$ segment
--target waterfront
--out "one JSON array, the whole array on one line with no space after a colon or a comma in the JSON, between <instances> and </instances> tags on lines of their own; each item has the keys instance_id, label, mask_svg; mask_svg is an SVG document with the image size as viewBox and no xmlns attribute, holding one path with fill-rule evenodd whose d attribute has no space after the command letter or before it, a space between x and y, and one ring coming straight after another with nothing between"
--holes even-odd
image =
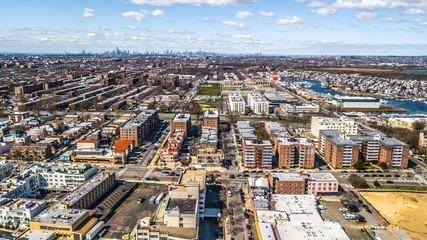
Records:
<instances>
[{"instance_id":1,"label":"waterfront","mask_svg":"<svg viewBox=\"0 0 427 240\"><path fill-rule=\"evenodd\" d=\"M406 100L402 101L391 99L379 98L387 101L386 106L390 106L398 108L402 108L407 110L408 111L404 113L427 113L427 104L422 101L410 101ZM311 85L312 86L308 88L315 92L325 94L337 95L346 96L351 96L349 95L348 95L336 92L329 88L323 88L321 87L321 83L320 81L312 80L303 80L289 79L285 79L289 81L303 82L307 82L311 84Z\"/></svg>"}]
</instances>

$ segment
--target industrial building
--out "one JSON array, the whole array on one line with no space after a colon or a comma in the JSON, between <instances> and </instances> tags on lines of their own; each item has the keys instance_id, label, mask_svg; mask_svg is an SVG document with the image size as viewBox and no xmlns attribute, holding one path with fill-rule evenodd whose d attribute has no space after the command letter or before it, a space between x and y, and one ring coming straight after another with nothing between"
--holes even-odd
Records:
<instances>
[{"instance_id":1,"label":"industrial building","mask_svg":"<svg viewBox=\"0 0 427 240\"><path fill-rule=\"evenodd\" d=\"M352 109L350 108L364 109L362 108L369 109L379 109L380 107L380 99L371 97L346 96L342 96L336 95L332 98L332 104L338 107L339 108Z\"/></svg>"}]
</instances>

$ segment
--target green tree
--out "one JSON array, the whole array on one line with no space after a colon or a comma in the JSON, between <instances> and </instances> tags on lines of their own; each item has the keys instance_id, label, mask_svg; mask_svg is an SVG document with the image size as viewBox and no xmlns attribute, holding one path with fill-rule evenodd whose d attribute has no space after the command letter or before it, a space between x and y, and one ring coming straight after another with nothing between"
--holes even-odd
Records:
<instances>
[{"instance_id":1,"label":"green tree","mask_svg":"<svg viewBox=\"0 0 427 240\"><path fill-rule=\"evenodd\" d=\"M382 162L379 164L380 168L385 169L387 169L387 164L384 162Z\"/></svg>"},{"instance_id":2,"label":"green tree","mask_svg":"<svg viewBox=\"0 0 427 240\"><path fill-rule=\"evenodd\" d=\"M423 130L426 126L427 122L426 124L426 121L418 120L420 121L416 121L412 123L412 126L413 130L418 131L419 131Z\"/></svg>"},{"instance_id":3,"label":"green tree","mask_svg":"<svg viewBox=\"0 0 427 240\"><path fill-rule=\"evenodd\" d=\"M360 159L358 160L354 163L353 167L358 170L362 170L366 168L363 160Z\"/></svg>"},{"instance_id":4,"label":"green tree","mask_svg":"<svg viewBox=\"0 0 427 240\"><path fill-rule=\"evenodd\" d=\"M373 184L375 186L373 187L380 188L381 186L381 185L378 180L375 180Z\"/></svg>"},{"instance_id":5,"label":"green tree","mask_svg":"<svg viewBox=\"0 0 427 240\"><path fill-rule=\"evenodd\" d=\"M367 188L369 186L364 178L359 176L355 174L351 174L348 180L351 185L356 188Z\"/></svg>"}]
</instances>

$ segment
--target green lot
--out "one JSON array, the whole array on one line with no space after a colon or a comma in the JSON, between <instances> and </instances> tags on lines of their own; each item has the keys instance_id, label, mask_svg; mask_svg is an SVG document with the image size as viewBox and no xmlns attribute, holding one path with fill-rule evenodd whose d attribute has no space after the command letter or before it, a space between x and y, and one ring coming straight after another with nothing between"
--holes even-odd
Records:
<instances>
[{"instance_id":1,"label":"green lot","mask_svg":"<svg viewBox=\"0 0 427 240\"><path fill-rule=\"evenodd\" d=\"M202 85L199 90L198 95L204 95L215 96L219 96L221 95L221 91L220 86L219 84L215 84L213 85Z\"/></svg>"}]
</instances>

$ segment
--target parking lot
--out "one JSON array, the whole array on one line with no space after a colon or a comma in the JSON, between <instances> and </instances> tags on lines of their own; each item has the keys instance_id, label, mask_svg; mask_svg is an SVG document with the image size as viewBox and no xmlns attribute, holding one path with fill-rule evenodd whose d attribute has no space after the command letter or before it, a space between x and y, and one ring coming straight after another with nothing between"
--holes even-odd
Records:
<instances>
[{"instance_id":1,"label":"parking lot","mask_svg":"<svg viewBox=\"0 0 427 240\"><path fill-rule=\"evenodd\" d=\"M107 229L107 233L103 237L103 239L121 239L124 234L129 234L136 225L139 220L144 217L149 216L155 211L157 205L150 204L148 200L151 196L160 194L162 192L167 192L167 186L156 186L140 185L135 190L117 209L112 217L104 224ZM140 197L146 199L140 204L136 203Z\"/></svg>"},{"instance_id":2,"label":"parking lot","mask_svg":"<svg viewBox=\"0 0 427 240\"><path fill-rule=\"evenodd\" d=\"M342 206L339 200L332 200L328 201L326 200L321 203L326 209L321 211L321 214L323 218L328 220L331 221L338 221L344 229L345 231L348 235L350 239L368 239L367 237L361 230L363 227L363 225L358 224L353 220L346 220L343 215L344 211L339 210Z\"/></svg>"}]
</instances>

